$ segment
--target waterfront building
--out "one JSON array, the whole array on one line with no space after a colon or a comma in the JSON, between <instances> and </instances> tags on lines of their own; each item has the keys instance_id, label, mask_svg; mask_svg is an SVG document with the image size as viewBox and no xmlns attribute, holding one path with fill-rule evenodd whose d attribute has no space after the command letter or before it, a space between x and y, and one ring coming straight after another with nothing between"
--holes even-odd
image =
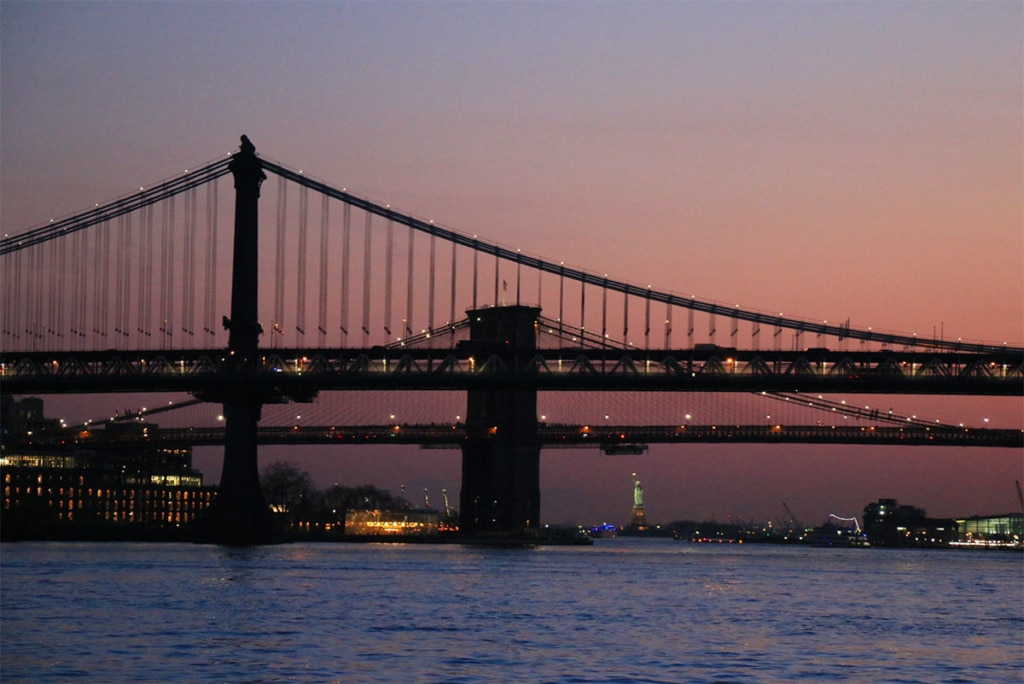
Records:
<instances>
[{"instance_id":1,"label":"waterfront building","mask_svg":"<svg viewBox=\"0 0 1024 684\"><path fill-rule=\"evenodd\" d=\"M957 520L959 531L959 545L976 546L1019 546L1024 540L1024 513L1008 513L1003 515L991 516L975 516Z\"/></svg>"},{"instance_id":2,"label":"waterfront building","mask_svg":"<svg viewBox=\"0 0 1024 684\"><path fill-rule=\"evenodd\" d=\"M176 530L195 521L216 497L216 488L203 485L202 474L192 468L192 454L189 448L164 448L136 439L141 435L155 435L159 427L143 423L105 426L103 445L86 449L75 443L74 434L63 431L58 422L42 418L42 400L31 398L18 401L5 397L3 408L4 438L0 448L0 478L3 484L3 514L0 525L4 538L45 537L73 537L77 534L116 534L116 530Z\"/></svg>"},{"instance_id":3,"label":"waterfront building","mask_svg":"<svg viewBox=\"0 0 1024 684\"><path fill-rule=\"evenodd\" d=\"M395 535L418 536L428 536L437 535L440 517L438 511L433 509L417 509L391 510L374 509L370 510L348 510L345 514L345 535L360 536Z\"/></svg>"},{"instance_id":4,"label":"waterfront building","mask_svg":"<svg viewBox=\"0 0 1024 684\"><path fill-rule=\"evenodd\" d=\"M864 510L864 531L873 546L909 547L947 547L958 538L958 528L957 521L950 519L933 519L927 517L924 509L908 505L901 505L894 499L881 499L867 505Z\"/></svg>"}]
</instances>

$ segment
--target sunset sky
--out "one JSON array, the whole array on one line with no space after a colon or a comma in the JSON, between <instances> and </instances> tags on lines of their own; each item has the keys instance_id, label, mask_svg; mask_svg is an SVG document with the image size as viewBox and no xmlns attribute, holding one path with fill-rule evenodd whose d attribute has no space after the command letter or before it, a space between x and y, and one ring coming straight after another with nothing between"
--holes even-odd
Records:
<instances>
[{"instance_id":1,"label":"sunset sky","mask_svg":"<svg viewBox=\"0 0 1024 684\"><path fill-rule=\"evenodd\" d=\"M853 326L1024 345L1024 3L1008 2L849 2L259 3L5 2L0 5L0 185L3 233L13 233L116 197L233 151L245 132L262 154L373 199L522 251L670 291L809 319L850 320ZM632 471L645 482L649 521L713 517L781 518L783 500L807 523L819 524L829 512L851 516L878 497L894 497L943 516L1016 511L1015 479L1024 479L1021 453L1011 450L753 446L655 447L644 457L604 457L589 451L547 452L541 456L544 521L627 522L632 501ZM286 458L311 471L317 484L370 482L395 491L400 483L458 496L459 453L308 449L301 452L262 451L260 459ZM1001 428L1022 424L1022 400L900 398L905 411L976 424L985 416ZM210 480L219 476L219 455L203 449L195 460ZM54 396L51 414L81 410Z\"/></svg>"}]
</instances>

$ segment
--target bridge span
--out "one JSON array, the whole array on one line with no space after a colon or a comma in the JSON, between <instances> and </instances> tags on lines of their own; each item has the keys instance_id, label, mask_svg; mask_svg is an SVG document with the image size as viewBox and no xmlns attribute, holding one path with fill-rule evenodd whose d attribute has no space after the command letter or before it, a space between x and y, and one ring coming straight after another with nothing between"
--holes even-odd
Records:
<instances>
[{"instance_id":1,"label":"bridge span","mask_svg":"<svg viewBox=\"0 0 1024 684\"><path fill-rule=\"evenodd\" d=\"M191 392L199 396L215 391L227 376L300 401L319 391L373 389L416 390L467 390L479 387L522 387L545 391L595 391L834 392L856 394L927 394L995 396L1024 396L1024 356L1014 350L981 354L941 350L832 351L827 349L773 352L715 348L652 350L577 347L536 349L526 354L495 350L490 343L475 345L460 340L450 348L264 349L243 369L238 369L228 354L201 350L158 351L32 352L2 354L0 377L9 393Z\"/></svg>"},{"instance_id":2,"label":"bridge span","mask_svg":"<svg viewBox=\"0 0 1024 684\"><path fill-rule=\"evenodd\" d=\"M752 425L577 425L540 423L531 441L544 449L573 448L597 448L609 454L641 453L651 444L736 443L779 444L836 444L1024 448L1024 429L971 428L942 425ZM429 449L460 449L469 440L500 440L496 430L471 434L463 423L458 424L333 426L260 426L257 430L257 442L266 445L414 445ZM82 447L133 448L143 443L170 448L225 445L225 430L221 427L164 428L153 426L142 431L105 434L104 430L84 430L56 435L37 435L36 446L59 443Z\"/></svg>"},{"instance_id":3,"label":"bridge span","mask_svg":"<svg viewBox=\"0 0 1024 684\"><path fill-rule=\"evenodd\" d=\"M523 253L399 212L260 157L244 135L237 153L105 205L0 239L3 285L0 391L11 394L183 392L223 407L224 431L181 433L161 430L162 438L193 444L225 444L221 490L210 528L212 541L239 544L267 542L266 507L258 482L256 450L259 443L384 442L460 448L463 454L462 510L472 510L480 534L521 532L539 526L538 458L541 447L599 445L611 452L664 442L779 442L1020 446L1020 431L915 425L624 425L620 426L550 425L537 418L537 392L815 393L992 396L1024 397L1024 345L883 331L842 321L808 320L709 301L633 283ZM297 427L291 431L259 425L264 407L284 402L309 402L332 390L465 391L467 416L462 426ZM259 204L266 173L276 176L275 229L260 234ZM233 232L219 230L220 178L234 180Z\"/></svg>"}]
</instances>

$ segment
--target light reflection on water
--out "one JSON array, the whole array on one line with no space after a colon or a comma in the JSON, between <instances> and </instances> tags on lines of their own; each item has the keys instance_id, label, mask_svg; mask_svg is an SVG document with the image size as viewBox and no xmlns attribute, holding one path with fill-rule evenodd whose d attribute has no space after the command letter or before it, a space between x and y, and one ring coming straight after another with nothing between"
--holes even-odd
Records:
<instances>
[{"instance_id":1,"label":"light reflection on water","mask_svg":"<svg viewBox=\"0 0 1024 684\"><path fill-rule=\"evenodd\" d=\"M334 544L231 549L210 546L125 544L4 544L0 550L0 680L14 681L433 682L760 682L764 681L949 682L1020 681L1024 661L1024 556L1010 552L918 551L708 545L622 538L598 541L594 546L507 550L447 546Z\"/></svg>"}]
</instances>

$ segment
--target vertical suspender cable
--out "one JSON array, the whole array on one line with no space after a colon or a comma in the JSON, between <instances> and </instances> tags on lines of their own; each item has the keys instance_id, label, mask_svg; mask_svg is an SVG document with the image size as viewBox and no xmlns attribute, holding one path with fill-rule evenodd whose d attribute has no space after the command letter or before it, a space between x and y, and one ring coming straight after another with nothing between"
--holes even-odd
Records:
<instances>
[{"instance_id":1,"label":"vertical suspender cable","mask_svg":"<svg viewBox=\"0 0 1024 684\"><path fill-rule=\"evenodd\" d=\"M26 324L26 333L30 345L29 349L35 351L38 346L38 323L40 319L40 289L38 281L41 268L39 257L40 247L28 248L27 269L25 276L26 286L23 291L29 302Z\"/></svg>"},{"instance_id":2,"label":"vertical suspender cable","mask_svg":"<svg viewBox=\"0 0 1024 684\"><path fill-rule=\"evenodd\" d=\"M107 337L106 329L108 324L109 298L110 253L109 244L109 222L105 221L98 226L99 230L97 244L97 263L100 267L97 273L97 290L95 306L94 329L96 348L106 348L106 343L103 338Z\"/></svg>"},{"instance_id":3,"label":"vertical suspender cable","mask_svg":"<svg viewBox=\"0 0 1024 684\"><path fill-rule=\"evenodd\" d=\"M175 201L173 197L167 199L164 219L164 251L161 256L164 260L162 264L162 271L166 277L163 281L164 287L162 294L162 309L163 325L161 329L162 335L162 348L166 349L170 347L173 339L173 297L172 293L174 288L175 241L174 237L175 221Z\"/></svg>"},{"instance_id":4,"label":"vertical suspender cable","mask_svg":"<svg viewBox=\"0 0 1024 684\"><path fill-rule=\"evenodd\" d=\"M127 231L126 242L128 253L125 275L125 284L129 291L129 296L125 297L124 328L123 338L134 338L135 342L133 346L137 349L142 349L142 339L135 330L138 326L132 318L132 296L135 297L135 310L138 311L138 302L142 297L142 291L132 282L132 262L138 272L135 283L142 277L142 239L139 235L142 229L145 211L141 210L137 215L138 223L137 228L130 219L127 224Z\"/></svg>"},{"instance_id":5,"label":"vertical suspender cable","mask_svg":"<svg viewBox=\"0 0 1024 684\"><path fill-rule=\"evenodd\" d=\"M308 188L300 185L299 192L299 226L298 249L296 273L297 281L297 303L296 320L297 346L304 346L306 298L306 265L308 248Z\"/></svg>"},{"instance_id":6,"label":"vertical suspender cable","mask_svg":"<svg viewBox=\"0 0 1024 684\"><path fill-rule=\"evenodd\" d=\"M580 311L580 343L581 349L584 345L584 338L586 333L585 328L585 294L586 282L582 280L580 282L581 293L580 304L581 313Z\"/></svg>"},{"instance_id":7,"label":"vertical suspender cable","mask_svg":"<svg viewBox=\"0 0 1024 684\"><path fill-rule=\"evenodd\" d=\"M55 239L50 241L50 248L49 267L46 272L52 273L53 277L47 279L49 283L49 299L48 312L49 320L48 331L50 340L49 345L51 349L59 349L61 324L59 320L60 316L60 306L63 301L60 297L64 275L60 256L63 252L62 245L65 239Z\"/></svg>"},{"instance_id":8,"label":"vertical suspender cable","mask_svg":"<svg viewBox=\"0 0 1024 684\"><path fill-rule=\"evenodd\" d=\"M602 288L602 311L601 334L601 345L602 347L606 346L607 338L607 299L608 295L607 280L607 276L605 276Z\"/></svg>"},{"instance_id":9,"label":"vertical suspender cable","mask_svg":"<svg viewBox=\"0 0 1024 684\"><path fill-rule=\"evenodd\" d=\"M473 276L472 299L472 307L474 311L478 308L478 259L479 253L477 240L474 237L473 248Z\"/></svg>"},{"instance_id":10,"label":"vertical suspender cable","mask_svg":"<svg viewBox=\"0 0 1024 684\"><path fill-rule=\"evenodd\" d=\"M688 326L687 339L688 345L691 350L694 346L694 341L695 323L694 319L695 315L695 311L692 307L688 309Z\"/></svg>"},{"instance_id":11,"label":"vertical suspender cable","mask_svg":"<svg viewBox=\"0 0 1024 684\"><path fill-rule=\"evenodd\" d=\"M392 336L392 331L391 327L392 321L393 277L394 243L394 225L392 220L388 219L386 231L385 262L384 323L384 329L386 336L385 341L389 342Z\"/></svg>"},{"instance_id":12,"label":"vertical suspender cable","mask_svg":"<svg viewBox=\"0 0 1024 684\"><path fill-rule=\"evenodd\" d=\"M730 346L736 347L738 342L739 317L732 317L732 323L730 337Z\"/></svg>"},{"instance_id":13,"label":"vertical suspender cable","mask_svg":"<svg viewBox=\"0 0 1024 684\"><path fill-rule=\"evenodd\" d=\"M167 285L170 262L168 258L170 228L168 214L170 210L170 199L160 204L160 248L158 253L161 258L159 263L160 275L159 296L157 334L160 343L159 348L166 348L165 341L165 332L167 321Z\"/></svg>"},{"instance_id":14,"label":"vertical suspender cable","mask_svg":"<svg viewBox=\"0 0 1024 684\"><path fill-rule=\"evenodd\" d=\"M413 295L414 273L414 241L415 231L410 227L408 233L408 253L407 276L407 314L404 323L404 328L403 337L407 337L412 335L413 315Z\"/></svg>"},{"instance_id":15,"label":"vertical suspender cable","mask_svg":"<svg viewBox=\"0 0 1024 684\"><path fill-rule=\"evenodd\" d=\"M644 346L645 350L650 350L650 332L651 328L650 319L651 297L651 289L648 285L645 307L645 339Z\"/></svg>"},{"instance_id":16,"label":"vertical suspender cable","mask_svg":"<svg viewBox=\"0 0 1024 684\"><path fill-rule=\"evenodd\" d=\"M287 183L284 177L278 177L278 195L276 235L275 270L275 298L273 330L279 335L283 335L284 331L283 323L284 311L284 296L286 253L287 192ZM277 344L276 340L273 344Z\"/></svg>"},{"instance_id":17,"label":"vertical suspender cable","mask_svg":"<svg viewBox=\"0 0 1024 684\"><path fill-rule=\"evenodd\" d=\"M9 330L13 341L17 341L16 349L28 351L30 339L27 328L31 315L29 308L30 300L26 297L16 293L25 293L31 285L24 281L25 265L28 255L28 251L17 251L7 257L14 263L5 266L5 270L9 269L12 275L12 284L5 292L7 298L5 302L5 310L10 309L12 315Z\"/></svg>"},{"instance_id":18,"label":"vertical suspender cable","mask_svg":"<svg viewBox=\"0 0 1024 684\"><path fill-rule=\"evenodd\" d=\"M559 306L558 311L559 333L559 340L560 344L564 344L563 340L564 324L564 264L560 264L559 285Z\"/></svg>"},{"instance_id":19,"label":"vertical suspender cable","mask_svg":"<svg viewBox=\"0 0 1024 684\"><path fill-rule=\"evenodd\" d=\"M3 293L2 307L0 307L0 319L2 319L2 348L10 350L16 349L12 332L12 317L14 313L12 305L12 293L16 291L12 280L13 276L12 269L16 253L2 258L2 265Z\"/></svg>"},{"instance_id":20,"label":"vertical suspender cable","mask_svg":"<svg viewBox=\"0 0 1024 684\"><path fill-rule=\"evenodd\" d=\"M436 262L436 235L432 233L430 237L429 256L429 274L428 297L428 330L432 335L435 325L435 284Z\"/></svg>"},{"instance_id":21,"label":"vertical suspender cable","mask_svg":"<svg viewBox=\"0 0 1024 684\"><path fill-rule=\"evenodd\" d=\"M494 272L495 276L494 291L494 306L498 307L500 302L499 297L500 264L500 259L496 250L495 253L495 268Z\"/></svg>"},{"instance_id":22,"label":"vertical suspender cable","mask_svg":"<svg viewBox=\"0 0 1024 684\"><path fill-rule=\"evenodd\" d=\"M195 188L190 188L185 194L185 239L183 265L183 301L182 330L184 334L182 344L191 347L195 346L195 282L196 278L195 267L195 260L197 221L197 192Z\"/></svg>"},{"instance_id":23,"label":"vertical suspender cable","mask_svg":"<svg viewBox=\"0 0 1024 684\"><path fill-rule=\"evenodd\" d=\"M47 291L44 283L46 279L42 277L47 271L45 264L45 245L37 245L31 249L33 257L32 261L33 265L29 277L31 281L31 289L34 309L32 318L33 342L33 350L40 350L45 349L46 316L45 311Z\"/></svg>"},{"instance_id":24,"label":"vertical suspender cable","mask_svg":"<svg viewBox=\"0 0 1024 684\"><path fill-rule=\"evenodd\" d=\"M218 265L217 261L218 253L218 181L212 181L207 184L207 228L208 232L207 247L206 290L204 317L204 329L211 341L216 333L216 302Z\"/></svg>"},{"instance_id":25,"label":"vertical suspender cable","mask_svg":"<svg viewBox=\"0 0 1024 684\"><path fill-rule=\"evenodd\" d=\"M75 304L73 300L75 289L78 285L78 266L81 259L73 257L68 272L68 333L69 349L74 349L75 336L78 320ZM72 255L82 254L79 248L78 231L68 238L68 242L71 247ZM10 301L4 301L4 310L3 327L5 337L10 328L7 316L10 305ZM10 285L5 278L4 283L4 292L11 293Z\"/></svg>"},{"instance_id":26,"label":"vertical suspender cable","mask_svg":"<svg viewBox=\"0 0 1024 684\"><path fill-rule=\"evenodd\" d=\"M135 288L137 293L136 306L136 315L133 332L138 336L137 348L142 349L146 348L145 321L144 315L145 311L145 302L149 296L146 279L148 266L147 261L147 254L151 248L151 236L148 229L149 225L148 217L151 213L151 206L140 209L138 235L138 263L137 276Z\"/></svg>"},{"instance_id":27,"label":"vertical suspender cable","mask_svg":"<svg viewBox=\"0 0 1024 684\"><path fill-rule=\"evenodd\" d=\"M522 267L521 255L517 249L516 280L516 304L517 306L521 305L521 265Z\"/></svg>"},{"instance_id":28,"label":"vertical suspender cable","mask_svg":"<svg viewBox=\"0 0 1024 684\"><path fill-rule=\"evenodd\" d=\"M43 278L42 273L52 273L51 254L52 256L53 244L39 244L35 249L38 251L39 268L36 272L36 282L34 286L38 293L39 306L38 331L41 349L51 349L49 339L52 328L52 317L51 308L53 292L52 278Z\"/></svg>"},{"instance_id":29,"label":"vertical suspender cable","mask_svg":"<svg viewBox=\"0 0 1024 684\"><path fill-rule=\"evenodd\" d=\"M673 308L670 303L666 303L665 340L664 348L667 350L671 349L672 321Z\"/></svg>"},{"instance_id":30,"label":"vertical suspender cable","mask_svg":"<svg viewBox=\"0 0 1024 684\"><path fill-rule=\"evenodd\" d=\"M111 256L113 252L110 244L113 228L109 222L104 225L102 234L103 242L104 266L104 276L102 280L104 291L104 295L101 302L102 310L101 319L103 323L101 330L101 336L105 346L113 342L106 339L111 336L108 330L111 324L111 317L110 308L112 299L109 295L112 279L110 274L117 270L117 261L120 255L114 255L114 268L111 268Z\"/></svg>"},{"instance_id":31,"label":"vertical suspender cable","mask_svg":"<svg viewBox=\"0 0 1024 684\"><path fill-rule=\"evenodd\" d=\"M19 251L3 257L3 268L4 294L2 315L3 319L3 342L4 348L9 350L20 349L15 343L16 339L15 328L19 312L16 308L17 299L13 293L21 291L20 284L17 278L20 274L20 260ZM72 327L74 324L75 309L72 308ZM81 260L75 260L76 263Z\"/></svg>"},{"instance_id":32,"label":"vertical suspender cable","mask_svg":"<svg viewBox=\"0 0 1024 684\"><path fill-rule=\"evenodd\" d=\"M542 283L544 272L540 270L537 270L537 306L543 308L542 291Z\"/></svg>"},{"instance_id":33,"label":"vertical suspender cable","mask_svg":"<svg viewBox=\"0 0 1024 684\"><path fill-rule=\"evenodd\" d=\"M70 252L71 240L66 236L60 240L58 245L57 264L58 276L56 302L57 307L56 314L55 329L59 349L66 349L67 340L66 329L66 317L68 284L69 276L67 269L68 252Z\"/></svg>"},{"instance_id":34,"label":"vertical suspender cable","mask_svg":"<svg viewBox=\"0 0 1024 684\"><path fill-rule=\"evenodd\" d=\"M318 324L319 338L319 346L325 346L327 330L327 298L328 294L327 283L329 244L329 197L325 194L321 194L321 203L320 261Z\"/></svg>"},{"instance_id":35,"label":"vertical suspender cable","mask_svg":"<svg viewBox=\"0 0 1024 684\"><path fill-rule=\"evenodd\" d=\"M98 338L100 323L101 306L100 300L103 295L101 286L104 270L102 263L102 243L101 236L105 224L101 222L90 230L94 235L92 247L94 251L90 261L93 267L93 273L89 274L91 314L87 322L88 326L89 342L93 349L100 348Z\"/></svg>"},{"instance_id":36,"label":"vertical suspender cable","mask_svg":"<svg viewBox=\"0 0 1024 684\"><path fill-rule=\"evenodd\" d=\"M717 317L715 309L713 308L710 314L709 319L709 343L715 344L716 337L717 323L716 319Z\"/></svg>"},{"instance_id":37,"label":"vertical suspender cable","mask_svg":"<svg viewBox=\"0 0 1024 684\"><path fill-rule=\"evenodd\" d=\"M123 301L122 322L121 326L122 336L126 342L129 338L138 336L132 335L133 329L131 317L132 296L139 297L143 295L132 287L132 263L136 262L136 269L139 267L135 255L135 246L138 242L133 220L131 214L125 216L124 249L125 253L124 270L124 285L127 291ZM141 222L141 214L138 217Z\"/></svg>"},{"instance_id":38,"label":"vertical suspender cable","mask_svg":"<svg viewBox=\"0 0 1024 684\"><path fill-rule=\"evenodd\" d=\"M154 263L153 254L158 247L156 243L157 237L154 226L155 222L156 207L150 205L147 209L146 219L147 237L146 253L147 266L144 303L144 311L142 319L143 336L148 340L147 348L152 348L154 327L153 316L154 299L159 295L153 276Z\"/></svg>"},{"instance_id":39,"label":"vertical suspender cable","mask_svg":"<svg viewBox=\"0 0 1024 684\"><path fill-rule=\"evenodd\" d=\"M31 289L31 296L33 300L33 326L36 349L42 350L46 348L45 340L48 323L48 313L46 309L48 304L49 292L47 278L42 277L44 273L49 273L46 264L46 255L47 245L41 244L32 248L34 264L30 276L32 282Z\"/></svg>"},{"instance_id":40,"label":"vertical suspender cable","mask_svg":"<svg viewBox=\"0 0 1024 684\"><path fill-rule=\"evenodd\" d=\"M189 288L192 281L191 266L191 258L193 238L194 196L191 189L183 194L182 229L182 258L181 262L182 274L182 294L180 299L181 315L180 328L183 333L180 345L187 348L189 341L189 318L190 314L189 293Z\"/></svg>"},{"instance_id":41,"label":"vertical suspender cable","mask_svg":"<svg viewBox=\"0 0 1024 684\"><path fill-rule=\"evenodd\" d=\"M117 233L115 241L115 322L114 327L115 337L114 346L120 345L122 335L126 333L126 326L123 319L124 307L124 300L127 293L127 284L125 278L125 259L124 254L126 247L126 223L131 215L120 215L117 220Z\"/></svg>"},{"instance_id":42,"label":"vertical suspender cable","mask_svg":"<svg viewBox=\"0 0 1024 684\"><path fill-rule=\"evenodd\" d=\"M167 302L165 328L165 340L167 348L173 348L174 315L174 307L175 267L178 261L174 256L176 249L176 235L177 231L176 218L176 205L174 197L168 199L169 207L169 221L167 226L168 248L169 259L167 264L168 276Z\"/></svg>"},{"instance_id":43,"label":"vertical suspender cable","mask_svg":"<svg viewBox=\"0 0 1024 684\"><path fill-rule=\"evenodd\" d=\"M37 350L39 330L41 289L38 282L41 269L39 262L40 247L29 248L28 269L26 274L27 286L24 291L30 303L29 310L28 324L27 328L32 351Z\"/></svg>"},{"instance_id":44,"label":"vertical suspender cable","mask_svg":"<svg viewBox=\"0 0 1024 684\"><path fill-rule=\"evenodd\" d=\"M341 296L340 327L342 334L341 346L346 348L348 339L349 315L350 254L351 236L351 205L346 203L343 207L342 248L342 275Z\"/></svg>"},{"instance_id":45,"label":"vertical suspender cable","mask_svg":"<svg viewBox=\"0 0 1024 684\"><path fill-rule=\"evenodd\" d=\"M72 331L74 344L73 349L82 350L85 336L86 289L87 281L87 270L88 259L83 256L88 254L88 242L87 237L92 231L77 231L75 235L75 252L76 258L72 259L73 279L74 286L72 296Z\"/></svg>"},{"instance_id":46,"label":"vertical suspender cable","mask_svg":"<svg viewBox=\"0 0 1024 684\"><path fill-rule=\"evenodd\" d=\"M629 323L629 304L630 298L628 293L624 293L624 303L623 336L622 343L628 345L629 341L628 335Z\"/></svg>"},{"instance_id":47,"label":"vertical suspender cable","mask_svg":"<svg viewBox=\"0 0 1024 684\"><path fill-rule=\"evenodd\" d=\"M85 261L80 271L80 279L76 294L79 326L78 327L78 342L77 349L82 350L87 348L90 333L89 326L90 322L87 310L90 296L89 288L93 281L91 273L97 269L96 261L87 257L91 253L90 242L96 241L96 230L85 230L78 233L83 237L79 253L83 257L77 261Z\"/></svg>"},{"instance_id":48,"label":"vertical suspender cable","mask_svg":"<svg viewBox=\"0 0 1024 684\"><path fill-rule=\"evenodd\" d=\"M8 260L4 266L6 284L4 305L5 325L5 342L9 345L6 348L23 350L25 311L25 299L15 294L25 291L25 285L22 281L22 251L17 251L3 258Z\"/></svg>"},{"instance_id":49,"label":"vertical suspender cable","mask_svg":"<svg viewBox=\"0 0 1024 684\"><path fill-rule=\"evenodd\" d=\"M456 298L457 286L456 279L457 269L456 265L457 245L453 240L452 244L451 265L451 281L450 304L450 309L449 326L453 325L456 320ZM454 336L454 328L452 328L452 333Z\"/></svg>"},{"instance_id":50,"label":"vertical suspender cable","mask_svg":"<svg viewBox=\"0 0 1024 684\"><path fill-rule=\"evenodd\" d=\"M363 347L369 347L370 323L370 310L371 260L372 214L369 212L365 212L364 235L364 244L363 289L362 332L363 330Z\"/></svg>"}]
</instances>

